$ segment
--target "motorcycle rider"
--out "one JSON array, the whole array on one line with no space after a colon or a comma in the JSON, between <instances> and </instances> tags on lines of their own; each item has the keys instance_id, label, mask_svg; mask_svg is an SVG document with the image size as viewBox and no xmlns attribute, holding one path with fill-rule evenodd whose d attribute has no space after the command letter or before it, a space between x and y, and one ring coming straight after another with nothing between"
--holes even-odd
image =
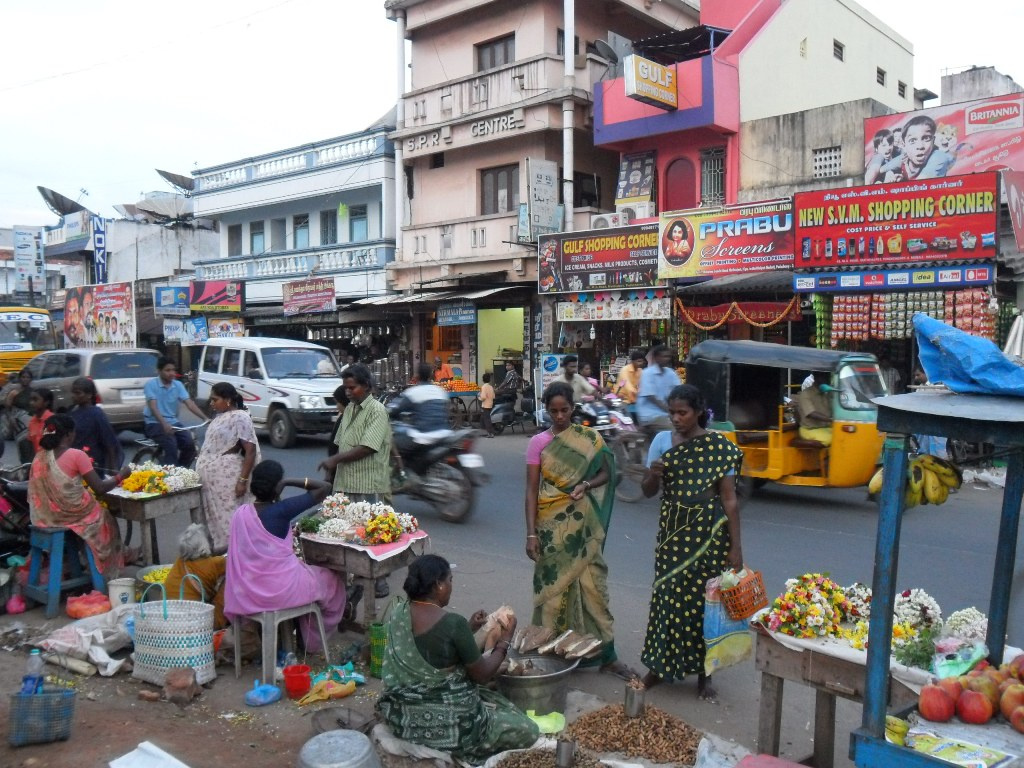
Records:
<instances>
[{"instance_id":1,"label":"motorcycle rider","mask_svg":"<svg viewBox=\"0 0 1024 768\"><path fill-rule=\"evenodd\" d=\"M635 406L638 394L641 374L646 365L646 354L640 350L633 350L630 354L630 362L621 369L617 379L615 391L627 406L627 411L631 417L636 418L636 410Z\"/></svg>"},{"instance_id":2,"label":"motorcycle rider","mask_svg":"<svg viewBox=\"0 0 1024 768\"><path fill-rule=\"evenodd\" d=\"M671 431L673 428L667 405L668 396L672 389L680 384L679 376L670 366L672 358L671 350L666 345L657 345L649 352L653 363L644 369L641 374L636 406L637 415L644 432L650 438L660 431Z\"/></svg>"},{"instance_id":3,"label":"motorcycle rider","mask_svg":"<svg viewBox=\"0 0 1024 768\"><path fill-rule=\"evenodd\" d=\"M425 363L420 363L416 369L415 384L403 391L389 407L390 413L399 415L411 428L395 434L400 451L411 447L403 437L410 438L412 443L423 445L435 443L437 439L450 431L449 417L450 401L446 391L433 383L434 368Z\"/></svg>"},{"instance_id":4,"label":"motorcycle rider","mask_svg":"<svg viewBox=\"0 0 1024 768\"><path fill-rule=\"evenodd\" d=\"M564 380L572 387L575 402L582 402L584 397L588 397L592 398L598 395L598 390L584 377L577 373L578 365L579 361L577 355L567 355L563 360L562 365L564 372Z\"/></svg>"}]
</instances>

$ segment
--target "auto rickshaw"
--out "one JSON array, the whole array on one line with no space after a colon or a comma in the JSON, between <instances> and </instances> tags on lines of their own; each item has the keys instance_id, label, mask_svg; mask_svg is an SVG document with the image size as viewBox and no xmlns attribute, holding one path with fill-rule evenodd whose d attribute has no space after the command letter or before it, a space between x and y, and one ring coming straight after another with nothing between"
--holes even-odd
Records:
<instances>
[{"instance_id":1,"label":"auto rickshaw","mask_svg":"<svg viewBox=\"0 0 1024 768\"><path fill-rule=\"evenodd\" d=\"M854 487L867 484L879 464L884 435L876 429L877 410L871 399L887 394L875 356L868 354L794 347L765 342L709 340L694 346L686 361L687 382L700 388L712 413L709 427L724 433L743 450L744 458L740 493L745 493L769 481L787 485L825 487ZM791 402L807 373L826 372L831 382L827 389L833 417L831 446L800 437L796 409Z\"/></svg>"}]
</instances>

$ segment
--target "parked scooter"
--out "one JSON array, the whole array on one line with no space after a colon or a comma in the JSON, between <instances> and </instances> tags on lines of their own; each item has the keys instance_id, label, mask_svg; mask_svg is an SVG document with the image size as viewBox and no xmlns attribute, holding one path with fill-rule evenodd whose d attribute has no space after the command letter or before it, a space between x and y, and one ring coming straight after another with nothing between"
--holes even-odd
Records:
<instances>
[{"instance_id":1,"label":"parked scooter","mask_svg":"<svg viewBox=\"0 0 1024 768\"><path fill-rule=\"evenodd\" d=\"M475 488L484 484L489 479L485 471L483 457L472 451L477 429L442 430L422 434L412 425L398 418L399 414L391 410L394 444L402 463L402 470L395 466L392 476L392 492L421 499L433 505L442 519L452 522L463 522L475 508Z\"/></svg>"},{"instance_id":2,"label":"parked scooter","mask_svg":"<svg viewBox=\"0 0 1024 768\"><path fill-rule=\"evenodd\" d=\"M513 429L517 425L525 431L525 425L527 421L537 423L536 403L534 398L533 387L529 382L524 382L522 398L520 409L516 410L516 404L519 397L517 393L497 394L491 413L491 421L495 434L501 434L507 426Z\"/></svg>"}]
</instances>

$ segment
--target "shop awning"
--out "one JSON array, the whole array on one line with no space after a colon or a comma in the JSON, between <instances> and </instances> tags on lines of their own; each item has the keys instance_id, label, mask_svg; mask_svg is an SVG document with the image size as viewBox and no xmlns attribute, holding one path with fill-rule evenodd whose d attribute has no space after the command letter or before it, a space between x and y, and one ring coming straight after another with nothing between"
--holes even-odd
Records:
<instances>
[{"instance_id":1,"label":"shop awning","mask_svg":"<svg viewBox=\"0 0 1024 768\"><path fill-rule=\"evenodd\" d=\"M793 293L793 272L788 270L776 270L765 272L749 273L726 276L699 283L682 286L677 286L676 295L692 296L704 294L720 294L764 292Z\"/></svg>"},{"instance_id":2,"label":"shop awning","mask_svg":"<svg viewBox=\"0 0 1024 768\"><path fill-rule=\"evenodd\" d=\"M515 284L469 292L446 290L420 293L416 294L395 294L383 296L369 297L352 302L353 305L370 305L377 306L399 304L408 304L422 302L435 302L465 299L471 300L483 298L501 292L516 289L520 284Z\"/></svg>"}]
</instances>

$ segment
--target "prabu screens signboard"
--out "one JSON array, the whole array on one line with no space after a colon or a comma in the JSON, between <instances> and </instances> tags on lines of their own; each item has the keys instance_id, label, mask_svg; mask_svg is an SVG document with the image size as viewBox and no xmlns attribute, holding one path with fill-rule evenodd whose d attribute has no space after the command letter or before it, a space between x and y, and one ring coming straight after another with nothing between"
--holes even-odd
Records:
<instances>
[{"instance_id":1,"label":"prabu screens signboard","mask_svg":"<svg viewBox=\"0 0 1024 768\"><path fill-rule=\"evenodd\" d=\"M999 206L998 173L986 172L955 177L797 193L794 197L796 216L797 268L826 268L972 259L993 259L997 253L997 230Z\"/></svg>"},{"instance_id":2,"label":"prabu screens signboard","mask_svg":"<svg viewBox=\"0 0 1024 768\"><path fill-rule=\"evenodd\" d=\"M794 259L793 218L792 202L788 199L714 208L695 209L663 213L660 217L661 234L658 253L658 276L663 279L674 278L711 278L743 273L760 272L792 268Z\"/></svg>"},{"instance_id":3,"label":"prabu screens signboard","mask_svg":"<svg viewBox=\"0 0 1024 768\"><path fill-rule=\"evenodd\" d=\"M865 184L934 178L1003 169L1024 170L1024 94L1017 93L891 115L868 118L864 122Z\"/></svg>"},{"instance_id":4,"label":"prabu screens signboard","mask_svg":"<svg viewBox=\"0 0 1024 768\"><path fill-rule=\"evenodd\" d=\"M658 286L657 265L658 227L652 223L638 226L591 230L542 236L539 241L538 293L548 294L626 288L631 289Z\"/></svg>"}]
</instances>

